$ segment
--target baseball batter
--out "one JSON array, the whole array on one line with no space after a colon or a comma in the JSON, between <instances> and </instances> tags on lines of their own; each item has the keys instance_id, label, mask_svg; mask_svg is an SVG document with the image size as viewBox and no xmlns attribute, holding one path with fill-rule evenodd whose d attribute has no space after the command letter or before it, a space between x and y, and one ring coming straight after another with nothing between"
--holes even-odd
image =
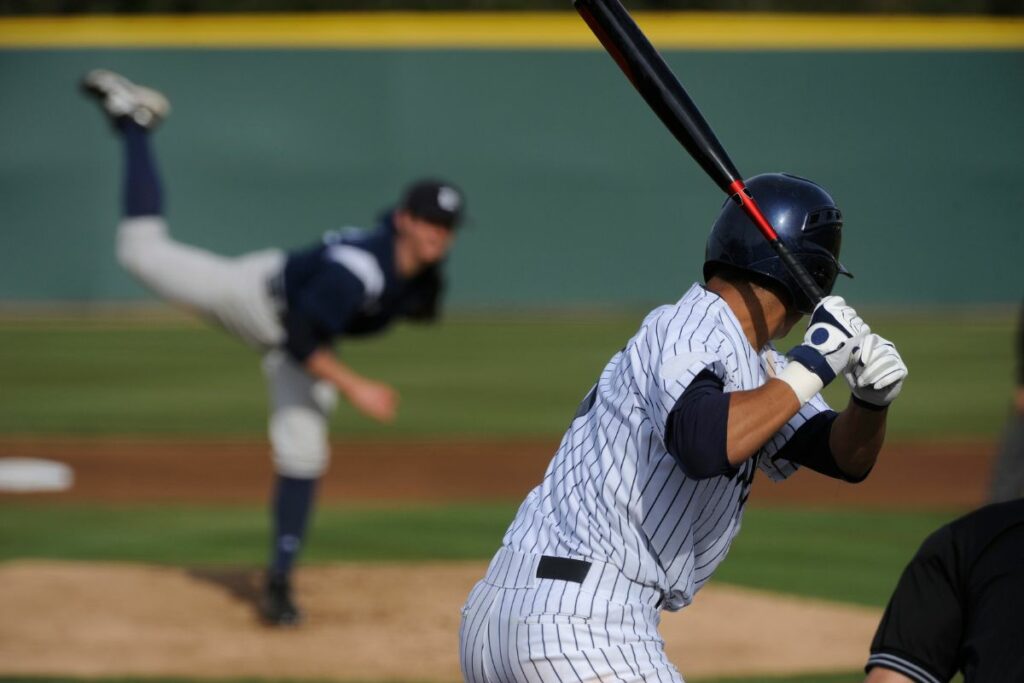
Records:
<instances>
[{"instance_id":1,"label":"baseball batter","mask_svg":"<svg viewBox=\"0 0 1024 683\"><path fill-rule=\"evenodd\" d=\"M483 580L475 585L464 607L460 633L461 667L470 683L565 681L682 681L681 675L667 659L658 629L660 609L678 610L688 605L724 558L736 534L757 469L774 480L784 480L802 465L831 477L857 483L869 474L883 441L888 407L899 393L907 371L893 344L876 335L841 297L828 296L814 307L740 208L729 199L711 230L704 267L706 284L694 284L677 303L654 309L622 350L613 356L581 403L542 481L523 502ZM789 175L769 174L749 179L749 189L790 250L804 264L824 291L830 293L838 273L848 274L838 260L842 220L833 198L816 183ZM830 410L818 392L838 376L849 383L853 397L841 414ZM783 358L770 343L786 334L803 314L812 314L803 342Z\"/></svg>"},{"instance_id":2,"label":"baseball batter","mask_svg":"<svg viewBox=\"0 0 1024 683\"><path fill-rule=\"evenodd\" d=\"M122 265L142 283L168 301L185 307L261 352L270 395L269 434L277 477L272 507L274 537L262 606L264 618L274 625L294 625L302 617L293 600L290 576L305 533L317 482L328 466L328 419L338 392L362 413L381 422L394 420L399 396L391 386L361 375L336 357L331 344L339 337L378 333L400 318L427 321L437 318L442 288L442 266L465 208L462 194L452 183L425 179L409 186L397 207L372 231L349 230L327 234L319 244L294 252L270 249L228 259L176 241L169 235L162 209L161 187L148 136L169 111L168 100L159 92L134 84L111 71L97 70L86 75L82 87L100 103L123 142L125 162L123 218L117 232L117 256Z\"/></svg>"}]
</instances>

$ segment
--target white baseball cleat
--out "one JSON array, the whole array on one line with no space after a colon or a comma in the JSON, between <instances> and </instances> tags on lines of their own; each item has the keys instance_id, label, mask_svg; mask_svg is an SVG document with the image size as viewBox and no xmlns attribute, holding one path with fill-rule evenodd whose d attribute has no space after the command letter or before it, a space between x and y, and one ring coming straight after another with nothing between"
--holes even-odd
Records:
<instances>
[{"instance_id":1,"label":"white baseball cleat","mask_svg":"<svg viewBox=\"0 0 1024 683\"><path fill-rule=\"evenodd\" d=\"M81 82L82 89L88 94L97 98L107 115L114 121L123 117L129 117L142 127L149 129L155 128L170 112L170 103L162 93L147 87L137 85L117 73L103 69L95 69L86 74Z\"/></svg>"}]
</instances>

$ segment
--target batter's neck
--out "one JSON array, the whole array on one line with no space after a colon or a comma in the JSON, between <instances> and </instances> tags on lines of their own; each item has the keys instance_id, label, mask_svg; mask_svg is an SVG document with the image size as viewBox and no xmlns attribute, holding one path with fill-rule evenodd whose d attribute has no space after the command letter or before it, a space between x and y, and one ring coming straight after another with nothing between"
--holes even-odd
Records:
<instances>
[{"instance_id":1,"label":"batter's neck","mask_svg":"<svg viewBox=\"0 0 1024 683\"><path fill-rule=\"evenodd\" d=\"M715 276L708 281L707 288L721 297L730 308L739 322L748 341L755 350L759 351L767 345L769 341L783 336L789 327L789 317L785 304L773 292L750 282L738 280L728 280Z\"/></svg>"}]
</instances>

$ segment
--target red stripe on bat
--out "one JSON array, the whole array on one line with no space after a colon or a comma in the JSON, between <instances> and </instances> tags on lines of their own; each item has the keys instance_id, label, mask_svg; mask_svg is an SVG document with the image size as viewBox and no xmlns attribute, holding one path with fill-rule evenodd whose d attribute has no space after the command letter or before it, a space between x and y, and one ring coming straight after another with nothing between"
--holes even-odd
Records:
<instances>
[{"instance_id":1,"label":"red stripe on bat","mask_svg":"<svg viewBox=\"0 0 1024 683\"><path fill-rule=\"evenodd\" d=\"M738 201L742 208L753 221L761 233L768 239L772 241L778 241L778 237L777 233L763 214L755 201L748 192L742 179L737 179L728 185L728 191L735 200Z\"/></svg>"}]
</instances>

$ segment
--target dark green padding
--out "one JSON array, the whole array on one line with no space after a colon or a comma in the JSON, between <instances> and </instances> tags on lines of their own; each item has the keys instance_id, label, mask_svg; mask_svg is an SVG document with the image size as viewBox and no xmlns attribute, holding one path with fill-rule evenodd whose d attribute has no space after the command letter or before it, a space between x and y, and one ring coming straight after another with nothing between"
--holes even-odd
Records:
<instances>
[{"instance_id":1,"label":"dark green padding","mask_svg":"<svg viewBox=\"0 0 1024 683\"><path fill-rule=\"evenodd\" d=\"M466 186L472 220L453 258L452 302L463 307L643 305L676 298L699 275L705 235L724 198L669 135L607 57L598 49L577 51L68 49L0 51L0 204L3 208L4 268L0 270L0 300L123 300L142 296L112 258L112 236L118 208L119 151L99 112L76 92L76 80L90 67L107 66L167 91L175 111L156 141L165 174L172 229L181 238L229 254L271 245L298 246L347 223L366 224L395 198L404 181L420 174L445 174ZM948 304L1018 301L1023 195L1019 190L1024 144L1024 89L1014 86L1024 66L1024 52L995 51L775 52L672 51L665 54L744 175L781 169L812 177L831 189L847 217L843 260L858 277L842 288L857 303Z\"/></svg>"}]
</instances>

